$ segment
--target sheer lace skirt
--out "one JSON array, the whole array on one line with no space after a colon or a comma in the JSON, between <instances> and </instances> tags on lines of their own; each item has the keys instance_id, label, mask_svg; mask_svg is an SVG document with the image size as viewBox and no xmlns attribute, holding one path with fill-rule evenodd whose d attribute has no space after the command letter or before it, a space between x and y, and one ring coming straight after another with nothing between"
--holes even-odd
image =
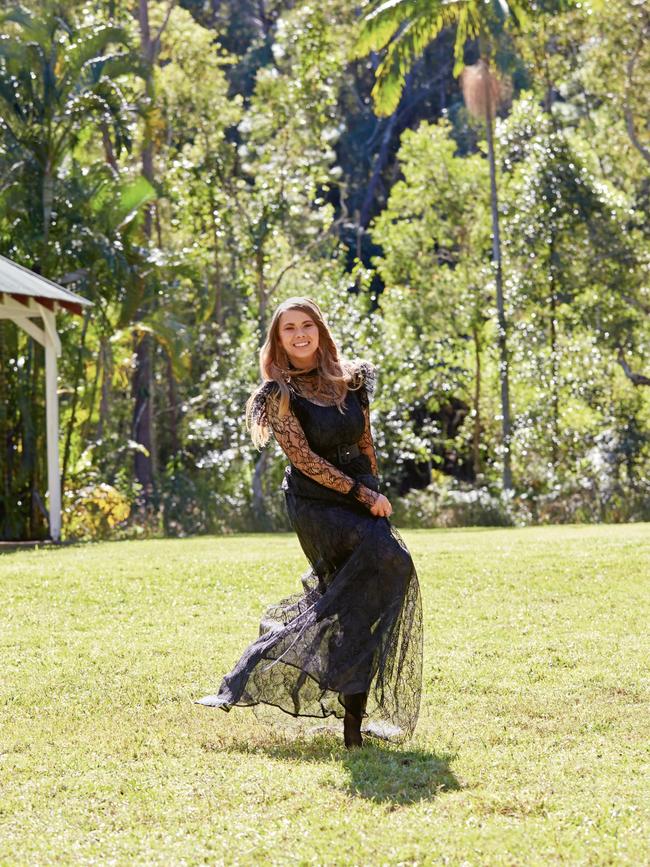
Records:
<instances>
[{"instance_id":1,"label":"sheer lace skirt","mask_svg":"<svg viewBox=\"0 0 650 867\"><path fill-rule=\"evenodd\" d=\"M397 738L413 734L420 707L422 668L422 613L419 584L412 558L398 531L384 518L376 518L361 506L336 503L336 492L332 492L332 501L313 499L285 491L289 518L311 566L302 577L302 591L269 607L261 620L259 637L249 645L231 672L223 678L218 694L200 698L199 703L229 710L233 705L248 706L262 703L277 706L291 715L317 717L344 716L343 694L368 692L365 729Z\"/></svg>"}]
</instances>

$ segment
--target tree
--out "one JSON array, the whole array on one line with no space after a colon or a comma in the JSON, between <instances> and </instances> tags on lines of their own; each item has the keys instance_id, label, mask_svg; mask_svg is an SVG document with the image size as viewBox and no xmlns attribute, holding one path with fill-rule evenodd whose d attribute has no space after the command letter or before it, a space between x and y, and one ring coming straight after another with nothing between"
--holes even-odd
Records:
<instances>
[{"instance_id":1,"label":"tree","mask_svg":"<svg viewBox=\"0 0 650 867\"><path fill-rule=\"evenodd\" d=\"M494 134L494 124L500 93L500 84L483 56L475 65L465 67L462 74L463 93L468 110L485 124L490 180L490 196L492 231L492 260L494 268L498 323L499 373L501 392L502 440L503 462L503 487L507 492L512 486L511 447L511 419L509 373L510 363L507 341L507 326L504 301L502 259Z\"/></svg>"},{"instance_id":2,"label":"tree","mask_svg":"<svg viewBox=\"0 0 650 867\"><path fill-rule=\"evenodd\" d=\"M89 263L80 271L81 250L87 249L88 233L79 230L79 213L88 210L87 203L97 179L96 172L87 177L75 172L75 156L79 147L102 152L109 142L114 155L130 148L132 109L121 85L122 76L133 69L126 30L111 24L79 23L58 4L48 3L36 12L15 5L1 15L3 34L0 40L0 168L3 176L0 191L0 243L5 254L62 283L83 282ZM4 487L13 491L8 509L18 508L10 517L11 526L28 525L24 532L32 536L40 535L44 511L39 494L43 479L40 393L42 389L43 360L39 349L21 336L8 340L10 356L21 363L15 372L20 384L16 391L10 382L4 389L10 400L3 411L8 471L4 475Z\"/></svg>"},{"instance_id":3,"label":"tree","mask_svg":"<svg viewBox=\"0 0 650 867\"><path fill-rule=\"evenodd\" d=\"M504 167L502 190L503 247L509 275L512 316L511 347L514 373L511 384L520 404L513 437L513 451L521 468L519 475L527 488L548 495L559 485L567 484L595 431L600 426L612 393L617 344L629 341L636 327L625 297L633 293L639 274L638 240L629 220L629 207L621 194L605 186L586 164L585 144L581 136L569 135L531 93L525 93L513 104L511 114L499 129L499 152Z\"/></svg>"},{"instance_id":4,"label":"tree","mask_svg":"<svg viewBox=\"0 0 650 867\"><path fill-rule=\"evenodd\" d=\"M484 475L488 443L482 442L486 427L481 408L483 350L486 340L489 273L485 261L490 245L485 161L478 155L458 157L450 123L444 120L435 125L426 123L404 133L398 157L403 178L394 184L385 210L374 222L372 235L383 251L374 263L387 288L380 299L385 328L382 341L389 338L395 352L383 351L391 401L399 402L395 419L402 418L389 439L388 448L399 466L399 442L412 437L410 445L418 464L435 464L449 474L477 479ZM471 416L472 433L463 440L465 416ZM470 439L471 459L466 458Z\"/></svg>"},{"instance_id":5,"label":"tree","mask_svg":"<svg viewBox=\"0 0 650 867\"><path fill-rule=\"evenodd\" d=\"M476 0L455 0L448 2L425 0L388 0L376 4L364 18L355 53L360 55L385 49L385 56L377 70L373 96L378 114L390 113L399 100L408 72L426 47L445 27L456 25L456 36L454 45L455 75L462 70L464 47L468 39L478 38L481 52L480 66L466 77L466 92L473 91L472 104L478 107L477 91L482 90L481 111L486 121L492 202L493 240L493 255L499 324L498 333L500 365L503 469L503 488L507 491L512 488L512 478L510 448L511 431L508 374L507 329L504 308L495 162L491 121L496 110L493 79L489 72L491 47L490 32L509 14L517 21L525 20L532 5L526 0L493 0L489 5ZM470 87L473 80L479 87Z\"/></svg>"},{"instance_id":6,"label":"tree","mask_svg":"<svg viewBox=\"0 0 650 867\"><path fill-rule=\"evenodd\" d=\"M142 485L146 502L151 501L154 492L155 476L153 412L153 402L154 398L152 360L153 349L151 335L145 330L134 330L134 348L135 366L132 384L133 410L132 437L142 447L135 452L135 471L138 482ZM138 22L140 34L140 52L145 72L144 87L147 103L144 113L143 134L141 148L142 174L150 184L155 185L154 153L159 131L158 119L159 109L156 100L155 77L155 66L160 52L161 40L174 4L173 0L168 5L165 16L154 34L150 24L149 0L138 0ZM152 246L155 206L152 202L147 206L143 228L145 246ZM138 311L138 318L144 318L149 312L146 295L147 281L141 277L141 301Z\"/></svg>"},{"instance_id":7,"label":"tree","mask_svg":"<svg viewBox=\"0 0 650 867\"><path fill-rule=\"evenodd\" d=\"M49 245L59 171L63 161L90 127L114 138L112 146L117 153L131 145L129 125L130 108L116 79L134 67L128 48L128 35L122 28L111 25L78 27L73 21L62 17L56 5L49 3L39 17L21 7L14 7L2 15L1 20L8 31L0 41L0 103L3 109L0 119L0 129L15 157L14 177L29 172L40 193L40 213L34 213L40 242L30 257L33 268L55 273L48 258L55 253ZM121 46L122 50L109 50L111 46Z\"/></svg>"}]
</instances>

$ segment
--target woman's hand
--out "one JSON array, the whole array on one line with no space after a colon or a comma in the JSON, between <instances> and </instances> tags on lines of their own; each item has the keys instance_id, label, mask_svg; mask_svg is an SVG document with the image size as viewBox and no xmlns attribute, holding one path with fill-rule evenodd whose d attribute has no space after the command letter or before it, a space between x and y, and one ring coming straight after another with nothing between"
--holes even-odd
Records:
<instances>
[{"instance_id":1,"label":"woman's hand","mask_svg":"<svg viewBox=\"0 0 650 867\"><path fill-rule=\"evenodd\" d=\"M380 517L389 517L393 511L390 503L386 496L380 493L370 509L371 514Z\"/></svg>"},{"instance_id":2,"label":"woman's hand","mask_svg":"<svg viewBox=\"0 0 650 867\"><path fill-rule=\"evenodd\" d=\"M363 484L357 482L355 486L355 496L357 500L367 507L373 516L382 517L389 517L392 512L392 507L388 499L383 495L377 491Z\"/></svg>"}]
</instances>

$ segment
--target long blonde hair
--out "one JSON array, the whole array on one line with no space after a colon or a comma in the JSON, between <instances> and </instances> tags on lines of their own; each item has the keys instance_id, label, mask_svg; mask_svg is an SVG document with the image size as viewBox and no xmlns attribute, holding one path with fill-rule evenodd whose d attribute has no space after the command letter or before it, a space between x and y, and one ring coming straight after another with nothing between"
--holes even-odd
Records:
<instances>
[{"instance_id":1,"label":"long blonde hair","mask_svg":"<svg viewBox=\"0 0 650 867\"><path fill-rule=\"evenodd\" d=\"M246 427L250 431L253 443L260 448L266 444L270 437L270 428L266 411L266 399L274 392L279 393L278 415L282 416L288 413L291 393L290 384L292 378L305 373L307 369L290 366L290 360L280 340L279 333L280 316L290 310L301 311L310 316L318 327L319 339L316 362L318 375L316 397L323 391L323 385L330 385L326 392L328 400L334 392L334 401L340 412L344 412L343 405L348 389L360 388L360 383L351 384L353 368L350 362L342 359L319 305L312 298L295 296L287 299L278 306L273 314L259 357L260 372L264 382L249 398L246 404Z\"/></svg>"}]
</instances>

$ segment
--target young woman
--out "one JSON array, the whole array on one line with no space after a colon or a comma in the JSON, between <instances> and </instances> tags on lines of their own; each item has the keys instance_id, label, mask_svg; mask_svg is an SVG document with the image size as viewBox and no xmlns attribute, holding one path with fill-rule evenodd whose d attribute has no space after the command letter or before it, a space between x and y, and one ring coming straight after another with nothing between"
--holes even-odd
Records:
<instances>
[{"instance_id":1,"label":"young woman","mask_svg":"<svg viewBox=\"0 0 650 867\"><path fill-rule=\"evenodd\" d=\"M224 709L267 702L295 716L343 716L346 747L362 746L361 724L367 715L367 730L386 737L412 735L419 713L422 665L422 617L419 584L412 559L400 535L390 523L391 503L379 491L376 458L370 424L369 403L374 391L375 369L368 361L343 361L318 305L309 298L289 298L275 310L259 359L264 384L250 397L246 409L247 426L257 447L264 446L272 433L290 461L282 483L289 519L311 567L302 577L303 591L270 607L261 621L260 636L250 644L231 672L224 677L218 693L200 699L198 703Z\"/></svg>"}]
</instances>

